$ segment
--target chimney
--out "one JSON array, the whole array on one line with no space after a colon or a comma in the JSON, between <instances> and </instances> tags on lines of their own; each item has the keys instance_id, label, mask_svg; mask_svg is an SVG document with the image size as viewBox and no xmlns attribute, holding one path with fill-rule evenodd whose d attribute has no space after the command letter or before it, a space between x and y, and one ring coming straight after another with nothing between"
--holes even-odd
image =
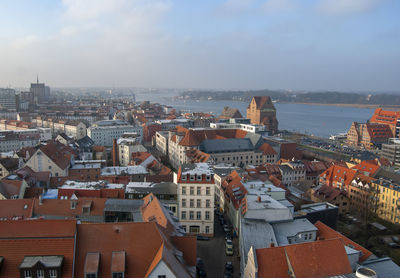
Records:
<instances>
[{"instance_id":1,"label":"chimney","mask_svg":"<svg viewBox=\"0 0 400 278\"><path fill-rule=\"evenodd\" d=\"M275 247L274 241L273 243L271 240L270 247Z\"/></svg>"},{"instance_id":2,"label":"chimney","mask_svg":"<svg viewBox=\"0 0 400 278\"><path fill-rule=\"evenodd\" d=\"M112 157L113 161L113 166L119 166L119 155L118 150L117 139L113 139Z\"/></svg>"},{"instance_id":3,"label":"chimney","mask_svg":"<svg viewBox=\"0 0 400 278\"><path fill-rule=\"evenodd\" d=\"M257 196L257 202L261 202L261 196Z\"/></svg>"}]
</instances>

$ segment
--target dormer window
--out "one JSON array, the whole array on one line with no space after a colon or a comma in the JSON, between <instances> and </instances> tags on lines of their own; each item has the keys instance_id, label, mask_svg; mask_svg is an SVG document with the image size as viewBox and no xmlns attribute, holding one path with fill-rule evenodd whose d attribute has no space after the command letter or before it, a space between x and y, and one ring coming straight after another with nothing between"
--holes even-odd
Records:
<instances>
[{"instance_id":1,"label":"dormer window","mask_svg":"<svg viewBox=\"0 0 400 278\"><path fill-rule=\"evenodd\" d=\"M112 253L112 257L111 266L112 278L124 278L125 267L126 257L125 251L115 251L113 252Z\"/></svg>"},{"instance_id":2,"label":"dormer window","mask_svg":"<svg viewBox=\"0 0 400 278\"><path fill-rule=\"evenodd\" d=\"M37 278L44 278L44 270L42 269L38 269L37 272Z\"/></svg>"},{"instance_id":3,"label":"dormer window","mask_svg":"<svg viewBox=\"0 0 400 278\"><path fill-rule=\"evenodd\" d=\"M97 278L97 275L99 267L100 253L96 252L90 252L86 254L86 256L84 268L84 277L87 278Z\"/></svg>"},{"instance_id":4,"label":"dormer window","mask_svg":"<svg viewBox=\"0 0 400 278\"><path fill-rule=\"evenodd\" d=\"M211 176L209 175L207 175L206 178L207 181L211 181Z\"/></svg>"},{"instance_id":5,"label":"dormer window","mask_svg":"<svg viewBox=\"0 0 400 278\"><path fill-rule=\"evenodd\" d=\"M27 278L32 278L32 274L31 270L24 270L23 274L25 275L22 277Z\"/></svg>"},{"instance_id":6,"label":"dormer window","mask_svg":"<svg viewBox=\"0 0 400 278\"><path fill-rule=\"evenodd\" d=\"M194 175L190 175L190 181L194 181L195 180L195 176Z\"/></svg>"},{"instance_id":7,"label":"dormer window","mask_svg":"<svg viewBox=\"0 0 400 278\"><path fill-rule=\"evenodd\" d=\"M197 181L201 181L202 179L202 175L197 175Z\"/></svg>"}]
</instances>

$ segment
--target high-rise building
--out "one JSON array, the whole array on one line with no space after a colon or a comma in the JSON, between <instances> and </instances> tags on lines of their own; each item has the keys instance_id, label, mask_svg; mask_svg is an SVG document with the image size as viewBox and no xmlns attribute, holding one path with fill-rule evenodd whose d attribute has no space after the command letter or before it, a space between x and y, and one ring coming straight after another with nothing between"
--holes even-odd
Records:
<instances>
[{"instance_id":1,"label":"high-rise building","mask_svg":"<svg viewBox=\"0 0 400 278\"><path fill-rule=\"evenodd\" d=\"M45 83L39 83L39 79L37 77L37 82L35 83L31 83L30 91L33 95L34 102L37 103L41 103L49 100L50 94L50 88L49 86L45 86Z\"/></svg>"},{"instance_id":2,"label":"high-rise building","mask_svg":"<svg viewBox=\"0 0 400 278\"><path fill-rule=\"evenodd\" d=\"M268 96L254 96L247 109L247 118L249 118L252 124L257 124L266 126L267 131L273 134L277 133L278 129L278 122L276 116L276 110L274 106L270 97Z\"/></svg>"},{"instance_id":3,"label":"high-rise building","mask_svg":"<svg viewBox=\"0 0 400 278\"><path fill-rule=\"evenodd\" d=\"M0 109L3 110L8 110L17 111L18 109L18 101L15 90L14 89L4 88L6 89L0 88Z\"/></svg>"}]
</instances>

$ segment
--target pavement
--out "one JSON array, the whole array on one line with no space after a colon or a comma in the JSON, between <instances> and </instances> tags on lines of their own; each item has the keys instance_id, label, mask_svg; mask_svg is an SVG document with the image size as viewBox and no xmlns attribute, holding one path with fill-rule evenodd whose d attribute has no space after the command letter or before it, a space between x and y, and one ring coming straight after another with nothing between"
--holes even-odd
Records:
<instances>
[{"instance_id":1,"label":"pavement","mask_svg":"<svg viewBox=\"0 0 400 278\"><path fill-rule=\"evenodd\" d=\"M233 277L238 278L240 277L240 262L238 258L239 251L238 247L238 240L236 237L233 241L234 247L234 256L227 256L225 253L225 234L219 221L217 215L214 218L214 237L207 241L197 241L197 256L203 260L205 267L206 273L208 278L213 278L224 277L225 263L227 261L232 261L234 266ZM227 220L227 217L224 218Z\"/></svg>"}]
</instances>

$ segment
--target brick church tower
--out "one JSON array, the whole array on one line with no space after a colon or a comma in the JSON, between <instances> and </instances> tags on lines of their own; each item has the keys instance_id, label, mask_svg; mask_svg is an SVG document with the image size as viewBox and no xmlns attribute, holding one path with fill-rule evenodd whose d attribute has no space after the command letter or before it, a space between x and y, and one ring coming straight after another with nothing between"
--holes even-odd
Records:
<instances>
[{"instance_id":1,"label":"brick church tower","mask_svg":"<svg viewBox=\"0 0 400 278\"><path fill-rule=\"evenodd\" d=\"M278 122L276 116L276 110L269 96L254 96L249 105L247 109L247 118L249 118L252 124L256 124L265 125L269 133L273 134L277 133L278 129Z\"/></svg>"}]
</instances>

